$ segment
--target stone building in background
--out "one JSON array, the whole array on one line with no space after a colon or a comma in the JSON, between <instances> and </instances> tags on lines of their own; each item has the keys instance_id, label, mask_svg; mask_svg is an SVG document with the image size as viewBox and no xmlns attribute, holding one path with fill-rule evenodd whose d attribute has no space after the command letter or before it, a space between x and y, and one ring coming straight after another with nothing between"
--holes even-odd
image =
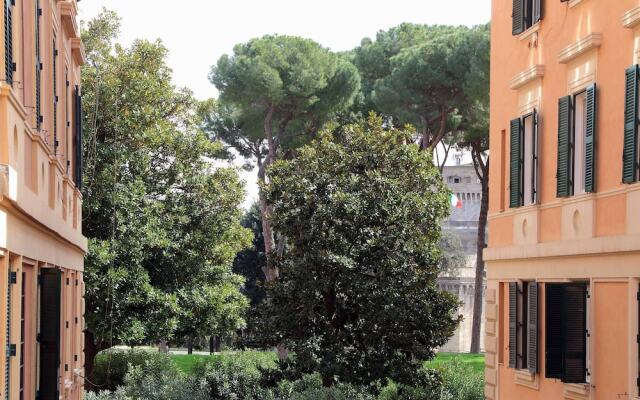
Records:
<instances>
[{"instance_id":1,"label":"stone building in background","mask_svg":"<svg viewBox=\"0 0 640 400\"><path fill-rule=\"evenodd\" d=\"M439 350L449 352L469 352L471 343L473 309L475 286L475 273L477 234L481 195L481 186L472 163L464 164L464 153L453 154L453 165L446 165L443 170L443 178L450 189L462 202L462 208L452 207L450 216L443 224L443 230L456 234L460 239L466 259L466 265L451 276L442 276L437 280L440 288L458 296L463 303L459 311L464 319L449 342ZM484 341L482 337L481 346L484 349Z\"/></svg>"}]
</instances>

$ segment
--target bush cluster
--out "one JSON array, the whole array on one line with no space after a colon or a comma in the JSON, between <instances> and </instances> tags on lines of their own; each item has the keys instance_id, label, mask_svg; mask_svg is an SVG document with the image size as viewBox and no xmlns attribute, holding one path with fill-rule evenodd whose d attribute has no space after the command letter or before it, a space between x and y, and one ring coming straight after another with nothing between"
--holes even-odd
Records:
<instances>
[{"instance_id":1,"label":"bush cluster","mask_svg":"<svg viewBox=\"0 0 640 400\"><path fill-rule=\"evenodd\" d=\"M238 353L236 357L210 357L198 362L190 374L182 373L169 355L141 351L132 351L111 354L111 372L108 382L112 384L117 381L122 384L99 392L87 394L86 400L369 400L483 400L484 383L482 373L459 361L454 360L449 363L440 365L435 369L423 369L420 388L387 382L376 387L368 387L338 383L332 388L323 387L321 375L317 374L308 374L294 380L285 379L265 386L264 372L275 369L274 358L258 353ZM106 365L106 356L99 356L95 370L104 376L103 369Z\"/></svg>"}]
</instances>

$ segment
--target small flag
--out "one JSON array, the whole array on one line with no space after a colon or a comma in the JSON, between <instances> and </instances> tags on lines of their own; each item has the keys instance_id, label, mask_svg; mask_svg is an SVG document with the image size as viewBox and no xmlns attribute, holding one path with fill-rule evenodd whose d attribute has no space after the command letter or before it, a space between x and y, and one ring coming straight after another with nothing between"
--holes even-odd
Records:
<instances>
[{"instance_id":1,"label":"small flag","mask_svg":"<svg viewBox=\"0 0 640 400\"><path fill-rule=\"evenodd\" d=\"M454 194L452 193L450 197L451 206L459 209L462 208L463 208L463 204L461 200Z\"/></svg>"}]
</instances>

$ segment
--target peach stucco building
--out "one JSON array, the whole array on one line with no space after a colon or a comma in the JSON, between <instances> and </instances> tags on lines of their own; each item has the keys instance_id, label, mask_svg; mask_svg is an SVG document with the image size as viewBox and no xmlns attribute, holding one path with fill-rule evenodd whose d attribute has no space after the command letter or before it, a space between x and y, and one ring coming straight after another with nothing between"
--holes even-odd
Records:
<instances>
[{"instance_id":1,"label":"peach stucco building","mask_svg":"<svg viewBox=\"0 0 640 400\"><path fill-rule=\"evenodd\" d=\"M0 53L0 338L2 351L0 359L0 399L79 399L83 397L83 259L87 244L82 234L81 195L81 127L79 123L81 116L80 67L83 63L84 54L76 18L77 0L3 0L3 6Z\"/></svg>"},{"instance_id":2,"label":"peach stucco building","mask_svg":"<svg viewBox=\"0 0 640 400\"><path fill-rule=\"evenodd\" d=\"M492 0L491 101L491 159L489 245L485 252L487 263L486 326L486 399L516 400L537 399L640 399L639 361L640 195L639 100L640 68L640 0Z\"/></svg>"}]
</instances>

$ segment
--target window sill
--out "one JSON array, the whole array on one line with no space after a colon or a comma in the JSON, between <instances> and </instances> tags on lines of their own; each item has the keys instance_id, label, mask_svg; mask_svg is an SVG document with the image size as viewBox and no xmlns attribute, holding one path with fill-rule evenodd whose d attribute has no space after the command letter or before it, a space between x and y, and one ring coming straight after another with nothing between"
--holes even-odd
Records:
<instances>
[{"instance_id":1,"label":"window sill","mask_svg":"<svg viewBox=\"0 0 640 400\"><path fill-rule=\"evenodd\" d=\"M539 380L538 378L539 374L533 374L527 370L515 370L515 383L522 386L530 388L530 389L539 390Z\"/></svg>"},{"instance_id":2,"label":"window sill","mask_svg":"<svg viewBox=\"0 0 640 400\"><path fill-rule=\"evenodd\" d=\"M584 1L582 0L570 0L569 4L569 8L573 8L582 3Z\"/></svg>"},{"instance_id":3,"label":"window sill","mask_svg":"<svg viewBox=\"0 0 640 400\"><path fill-rule=\"evenodd\" d=\"M521 41L527 40L528 39L532 37L533 35L538 33L540 29L540 22L538 22L533 25L517 36L517 38Z\"/></svg>"},{"instance_id":4,"label":"window sill","mask_svg":"<svg viewBox=\"0 0 640 400\"><path fill-rule=\"evenodd\" d=\"M587 400L590 398L590 384L571 384L565 383L563 391L564 399Z\"/></svg>"}]
</instances>

